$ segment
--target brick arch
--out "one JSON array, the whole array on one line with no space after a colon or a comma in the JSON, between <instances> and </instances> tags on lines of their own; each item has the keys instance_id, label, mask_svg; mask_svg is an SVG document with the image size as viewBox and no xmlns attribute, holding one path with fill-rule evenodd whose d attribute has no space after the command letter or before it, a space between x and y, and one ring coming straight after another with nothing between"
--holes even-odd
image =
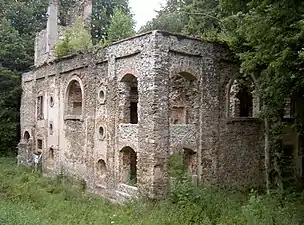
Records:
<instances>
[{"instance_id":1,"label":"brick arch","mask_svg":"<svg viewBox=\"0 0 304 225\"><path fill-rule=\"evenodd\" d=\"M117 80L121 82L123 78L127 75L132 75L136 78L139 79L139 75L140 73L134 68L130 68L126 69L120 72L117 77L119 79Z\"/></svg>"},{"instance_id":2,"label":"brick arch","mask_svg":"<svg viewBox=\"0 0 304 225\"><path fill-rule=\"evenodd\" d=\"M199 75L199 71L197 71L193 69L190 67L176 67L178 68L174 68L169 72L172 74L177 74L184 75L184 77L188 77L186 76L192 77L191 80L198 80L199 78L198 73Z\"/></svg>"}]
</instances>

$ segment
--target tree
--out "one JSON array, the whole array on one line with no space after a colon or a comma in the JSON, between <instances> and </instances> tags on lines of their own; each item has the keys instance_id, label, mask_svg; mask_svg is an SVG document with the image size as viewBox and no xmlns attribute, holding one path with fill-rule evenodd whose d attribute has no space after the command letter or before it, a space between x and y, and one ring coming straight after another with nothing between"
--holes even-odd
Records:
<instances>
[{"instance_id":1,"label":"tree","mask_svg":"<svg viewBox=\"0 0 304 225\"><path fill-rule=\"evenodd\" d=\"M22 0L16 1L4 0L0 0L0 37L1 35L0 44L0 116L0 155L11 154L16 153L15 148L19 140L19 114L21 90L20 83L20 75L24 72L28 71L30 66L33 64L34 52L34 46L35 34L46 26L47 1L39 0Z\"/></svg>"},{"instance_id":2,"label":"tree","mask_svg":"<svg viewBox=\"0 0 304 225\"><path fill-rule=\"evenodd\" d=\"M91 33L93 42L96 43L101 40L107 38L107 31L110 24L110 20L114 13L114 8L119 7L125 13L130 15L129 3L128 0L93 0L92 16L91 25ZM74 0L60 0L59 11L59 20L61 25L66 26L69 24L71 17L71 9L73 9L75 5L79 3L78 1Z\"/></svg>"},{"instance_id":3,"label":"tree","mask_svg":"<svg viewBox=\"0 0 304 225\"><path fill-rule=\"evenodd\" d=\"M1 88L0 95L0 109L1 107L0 116L0 155L14 154L16 149L15 148L18 142L17 136L18 137L19 118L20 96L21 92L20 83L20 78L19 74L17 74L9 70L4 68L0 68L0 84Z\"/></svg>"},{"instance_id":4,"label":"tree","mask_svg":"<svg viewBox=\"0 0 304 225\"><path fill-rule=\"evenodd\" d=\"M110 25L108 30L107 31L108 35L107 40L110 42L114 42L118 40L132 36L135 34L134 28L134 24L135 24L131 16L123 12L121 8L116 7L114 10L114 14L111 20L110 21Z\"/></svg>"},{"instance_id":5,"label":"tree","mask_svg":"<svg viewBox=\"0 0 304 225\"><path fill-rule=\"evenodd\" d=\"M188 14L186 13L187 7L188 5L192 3L192 0L168 0L166 4L162 9L157 12L157 16L142 27L141 27L139 32L145 32L151 30L163 30L175 33L181 33L184 31L184 27L187 25L188 21Z\"/></svg>"},{"instance_id":6,"label":"tree","mask_svg":"<svg viewBox=\"0 0 304 225\"><path fill-rule=\"evenodd\" d=\"M98 41L102 40L107 39L108 34L107 34L110 24L111 18L113 17L114 13L114 8L119 7L122 12L130 16L131 16L130 11L129 5L129 1L127 0L93 0L92 24L92 26L91 34L92 34L93 43L98 43Z\"/></svg>"}]
</instances>

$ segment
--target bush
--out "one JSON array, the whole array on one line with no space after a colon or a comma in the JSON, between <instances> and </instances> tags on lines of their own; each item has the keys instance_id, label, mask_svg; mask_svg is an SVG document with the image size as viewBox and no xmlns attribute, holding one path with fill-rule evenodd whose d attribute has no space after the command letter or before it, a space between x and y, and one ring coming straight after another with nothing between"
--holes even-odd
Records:
<instances>
[{"instance_id":1,"label":"bush","mask_svg":"<svg viewBox=\"0 0 304 225\"><path fill-rule=\"evenodd\" d=\"M56 46L55 49L55 53L57 58L62 58L62 57L70 54L81 53L86 53L91 50L92 46L93 48L92 40L91 36L89 32L85 27L83 21L79 17L72 26L72 27L67 29L65 32L63 37Z\"/></svg>"}]
</instances>

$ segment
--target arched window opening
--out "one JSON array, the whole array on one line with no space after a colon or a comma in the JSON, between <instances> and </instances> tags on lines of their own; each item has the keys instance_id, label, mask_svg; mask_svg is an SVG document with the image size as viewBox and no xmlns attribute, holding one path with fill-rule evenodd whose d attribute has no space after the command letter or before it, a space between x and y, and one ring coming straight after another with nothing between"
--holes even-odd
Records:
<instances>
[{"instance_id":1,"label":"arched window opening","mask_svg":"<svg viewBox=\"0 0 304 225\"><path fill-rule=\"evenodd\" d=\"M53 107L54 105L54 100L52 96L50 98L50 107Z\"/></svg>"},{"instance_id":2,"label":"arched window opening","mask_svg":"<svg viewBox=\"0 0 304 225\"><path fill-rule=\"evenodd\" d=\"M23 138L25 143L28 143L30 138L30 135L28 131L25 131L24 134Z\"/></svg>"},{"instance_id":3,"label":"arched window opening","mask_svg":"<svg viewBox=\"0 0 304 225\"><path fill-rule=\"evenodd\" d=\"M82 115L83 100L82 91L80 84L77 80L73 80L69 83L67 93L67 108L66 110L68 115Z\"/></svg>"},{"instance_id":4,"label":"arched window opening","mask_svg":"<svg viewBox=\"0 0 304 225\"><path fill-rule=\"evenodd\" d=\"M49 150L49 158L50 160L54 160L54 149L51 147Z\"/></svg>"},{"instance_id":5,"label":"arched window opening","mask_svg":"<svg viewBox=\"0 0 304 225\"><path fill-rule=\"evenodd\" d=\"M120 156L121 172L121 180L122 182L132 186L135 186L137 182L137 156L135 152L132 148L128 147L124 147L120 152Z\"/></svg>"},{"instance_id":6,"label":"arched window opening","mask_svg":"<svg viewBox=\"0 0 304 225\"><path fill-rule=\"evenodd\" d=\"M239 117L252 117L253 103L253 99L252 95L249 91L248 88L244 87L238 93L236 97L237 97L239 104Z\"/></svg>"},{"instance_id":7,"label":"arched window opening","mask_svg":"<svg viewBox=\"0 0 304 225\"><path fill-rule=\"evenodd\" d=\"M98 95L98 99L100 104L105 104L106 99L106 95L105 88L103 87L99 90Z\"/></svg>"},{"instance_id":8,"label":"arched window opening","mask_svg":"<svg viewBox=\"0 0 304 225\"><path fill-rule=\"evenodd\" d=\"M169 95L170 103L169 101L170 107L170 123L175 124L187 124L192 123L195 119L194 120L195 115L195 111L193 106L195 105L198 91L197 82L196 77L189 73L185 72L181 72L170 77L170 90Z\"/></svg>"},{"instance_id":9,"label":"arched window opening","mask_svg":"<svg viewBox=\"0 0 304 225\"><path fill-rule=\"evenodd\" d=\"M196 175L197 169L197 155L193 150L186 148L184 148L183 151L183 159L184 165L187 170L189 175Z\"/></svg>"},{"instance_id":10,"label":"arched window opening","mask_svg":"<svg viewBox=\"0 0 304 225\"><path fill-rule=\"evenodd\" d=\"M229 117L240 118L240 117L244 118L257 117L257 116L259 112L259 99L256 92L252 81L242 81L234 80L229 90L229 98L228 102L229 106L228 111L229 109Z\"/></svg>"},{"instance_id":11,"label":"arched window opening","mask_svg":"<svg viewBox=\"0 0 304 225\"><path fill-rule=\"evenodd\" d=\"M39 120L43 120L44 118L44 103L43 96L38 96L37 99L37 119Z\"/></svg>"},{"instance_id":12,"label":"arched window opening","mask_svg":"<svg viewBox=\"0 0 304 225\"><path fill-rule=\"evenodd\" d=\"M99 139L102 140L104 140L106 135L105 134L105 130L103 126L100 126L98 130Z\"/></svg>"},{"instance_id":13,"label":"arched window opening","mask_svg":"<svg viewBox=\"0 0 304 225\"><path fill-rule=\"evenodd\" d=\"M50 122L49 129L50 135L53 135L53 122Z\"/></svg>"},{"instance_id":14,"label":"arched window opening","mask_svg":"<svg viewBox=\"0 0 304 225\"><path fill-rule=\"evenodd\" d=\"M127 123L136 124L138 123L138 83L137 79L134 75L128 74L122 78L120 87L121 99L123 107L123 120L122 118L123 123Z\"/></svg>"},{"instance_id":15,"label":"arched window opening","mask_svg":"<svg viewBox=\"0 0 304 225\"><path fill-rule=\"evenodd\" d=\"M99 181L103 182L106 176L107 170L105 161L103 159L99 159L101 160L98 160L96 167L97 177L98 175L99 179L102 179Z\"/></svg>"},{"instance_id":16,"label":"arched window opening","mask_svg":"<svg viewBox=\"0 0 304 225\"><path fill-rule=\"evenodd\" d=\"M99 93L99 96L100 100L104 100L105 96L104 91L102 89Z\"/></svg>"}]
</instances>

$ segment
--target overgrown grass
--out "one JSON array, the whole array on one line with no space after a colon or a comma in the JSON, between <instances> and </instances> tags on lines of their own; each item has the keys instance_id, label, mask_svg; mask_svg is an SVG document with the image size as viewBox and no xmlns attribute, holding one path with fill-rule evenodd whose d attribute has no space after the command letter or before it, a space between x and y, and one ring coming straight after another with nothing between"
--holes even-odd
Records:
<instances>
[{"instance_id":1,"label":"overgrown grass","mask_svg":"<svg viewBox=\"0 0 304 225\"><path fill-rule=\"evenodd\" d=\"M72 188L67 184L46 178L38 174L34 174L24 168L15 166L12 160L5 158L0 159L0 224L11 225L27 224L32 225L61 225L77 224L84 225L92 224L149 225L185 225L190 224L213 225L243 225L304 225L304 196L291 196L281 197L274 195L269 196L259 195L252 193L247 195L236 192L206 188L196 188L192 186L184 179L179 180L166 201L154 202L136 202L121 206L112 204L101 198L82 193L81 188Z\"/></svg>"}]
</instances>

